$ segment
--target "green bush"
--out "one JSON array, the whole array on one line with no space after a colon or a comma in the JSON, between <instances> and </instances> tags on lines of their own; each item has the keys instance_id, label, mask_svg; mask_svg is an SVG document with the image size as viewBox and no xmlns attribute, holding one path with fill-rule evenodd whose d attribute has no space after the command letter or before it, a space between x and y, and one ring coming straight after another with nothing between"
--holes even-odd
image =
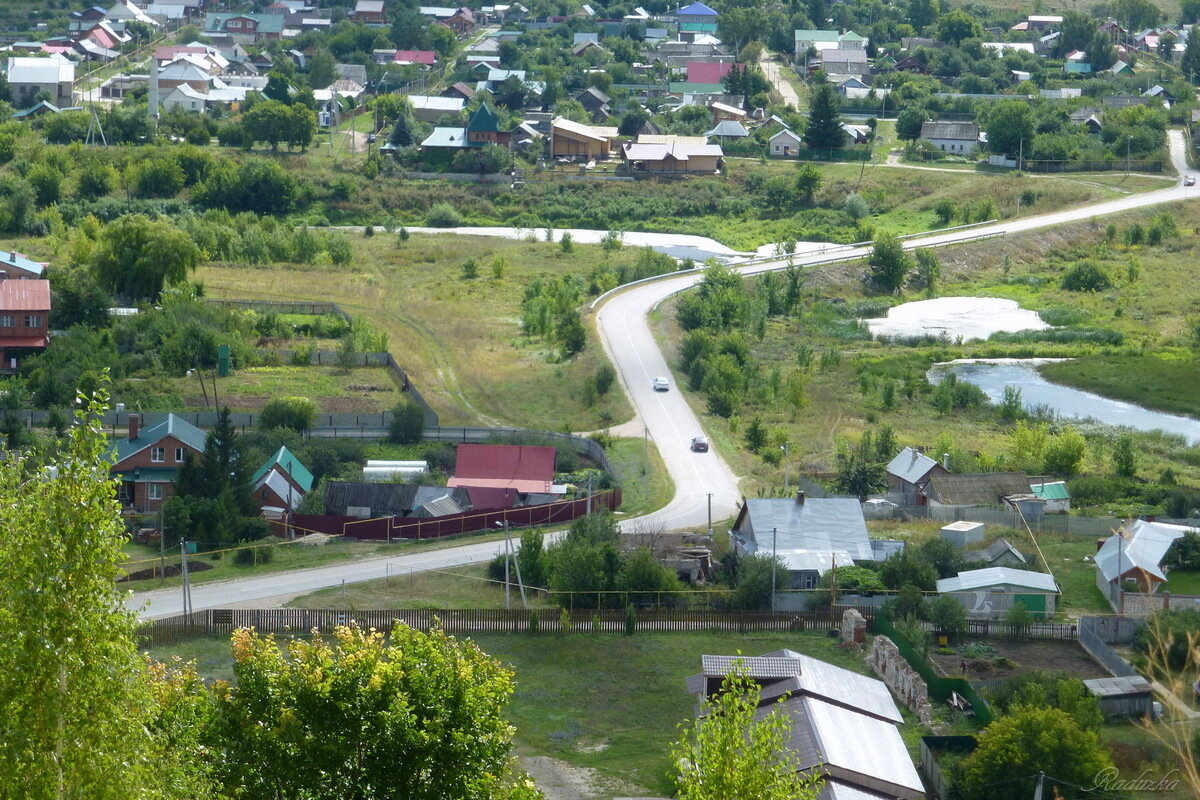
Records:
<instances>
[{"instance_id":1,"label":"green bush","mask_svg":"<svg viewBox=\"0 0 1200 800\"><path fill-rule=\"evenodd\" d=\"M425 421L425 412L422 406L410 400L404 400L396 405L392 411L392 417L389 427L389 441L400 444L415 444L422 440Z\"/></svg>"},{"instance_id":2,"label":"green bush","mask_svg":"<svg viewBox=\"0 0 1200 800\"><path fill-rule=\"evenodd\" d=\"M426 222L430 227L445 228L457 227L463 225L463 219L457 210L448 203L441 202L434 205L428 212L426 216Z\"/></svg>"},{"instance_id":3,"label":"green bush","mask_svg":"<svg viewBox=\"0 0 1200 800\"><path fill-rule=\"evenodd\" d=\"M311 429L315 419L316 407L312 400L304 397L283 397L269 401L260 412L260 426L265 429L280 428L289 428L298 432L305 432Z\"/></svg>"},{"instance_id":4,"label":"green bush","mask_svg":"<svg viewBox=\"0 0 1200 800\"><path fill-rule=\"evenodd\" d=\"M1074 265L1064 276L1061 283L1062 288L1067 291L1086 292L1095 292L1104 291L1112 287L1112 282L1106 271L1091 261L1081 261Z\"/></svg>"},{"instance_id":5,"label":"green bush","mask_svg":"<svg viewBox=\"0 0 1200 800\"><path fill-rule=\"evenodd\" d=\"M235 550L234 559L235 564L241 566L252 566L261 565L269 563L273 560L274 552L274 548L270 546L263 546L261 547L246 547Z\"/></svg>"}]
</instances>

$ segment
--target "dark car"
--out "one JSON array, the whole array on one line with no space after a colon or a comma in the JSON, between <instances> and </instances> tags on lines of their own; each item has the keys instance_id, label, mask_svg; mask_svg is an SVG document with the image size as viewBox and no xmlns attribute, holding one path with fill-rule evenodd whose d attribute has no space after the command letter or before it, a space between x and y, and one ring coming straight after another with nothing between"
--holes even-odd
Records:
<instances>
[{"instance_id":1,"label":"dark car","mask_svg":"<svg viewBox=\"0 0 1200 800\"><path fill-rule=\"evenodd\" d=\"M695 452L708 452L709 448L709 441L704 435L694 437L691 441L691 450Z\"/></svg>"}]
</instances>

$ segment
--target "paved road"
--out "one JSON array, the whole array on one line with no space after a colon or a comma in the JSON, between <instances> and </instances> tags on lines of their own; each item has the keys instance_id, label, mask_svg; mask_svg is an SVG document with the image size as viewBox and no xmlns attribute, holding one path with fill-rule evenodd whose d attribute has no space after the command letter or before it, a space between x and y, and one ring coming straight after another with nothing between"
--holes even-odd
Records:
<instances>
[{"instance_id":1,"label":"paved road","mask_svg":"<svg viewBox=\"0 0 1200 800\"><path fill-rule=\"evenodd\" d=\"M713 519L724 519L735 513L740 497L737 478L714 450L703 454L690 452L689 440L702 431L698 420L674 384L668 392L654 392L650 384L654 377L670 375L664 356L652 337L647 314L664 299L695 284L701 278L697 271L643 284L618 293L600 307L595 317L598 331L649 437L657 445L677 490L669 505L647 516L623 521L623 530L671 529L707 525L710 495ZM192 590L193 609L213 608L301 594L329 586L381 578L391 568L396 575L409 570L432 569L490 560L500 549L499 543L470 545L408 556L363 560L349 564L197 586ZM1197 197L1200 187L1185 187L1181 178L1175 186L1097 204L960 231L905 240L908 248L954 243L976 237L1021 232ZM147 607L142 616L157 617L180 613L180 592L177 588L133 596L131 608ZM1184 137L1180 131L1169 132L1171 158L1181 176L1200 174L1186 166ZM782 269L788 261L781 259L738 268L746 275ZM819 251L795 255L795 264L810 265L830 258ZM837 252L843 259L868 256L869 248L845 248Z\"/></svg>"},{"instance_id":2,"label":"paved road","mask_svg":"<svg viewBox=\"0 0 1200 800\"><path fill-rule=\"evenodd\" d=\"M765 49L760 56L760 64L765 76L774 86L784 102L799 110L800 102L795 89L784 77L784 71L792 72L791 67L784 63L785 56L778 54L769 54Z\"/></svg>"}]
</instances>

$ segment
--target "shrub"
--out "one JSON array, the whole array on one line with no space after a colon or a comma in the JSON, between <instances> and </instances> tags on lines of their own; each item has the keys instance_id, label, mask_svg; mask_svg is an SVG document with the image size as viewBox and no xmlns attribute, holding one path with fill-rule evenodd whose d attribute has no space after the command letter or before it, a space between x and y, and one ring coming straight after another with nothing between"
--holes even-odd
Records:
<instances>
[{"instance_id":1,"label":"shrub","mask_svg":"<svg viewBox=\"0 0 1200 800\"><path fill-rule=\"evenodd\" d=\"M274 551L273 547L267 546L261 547L246 547L236 550L234 556L234 564L241 566L253 566L270 563L273 559Z\"/></svg>"},{"instance_id":2,"label":"shrub","mask_svg":"<svg viewBox=\"0 0 1200 800\"><path fill-rule=\"evenodd\" d=\"M304 397L281 397L267 403L260 413L260 424L263 429L280 428L289 428L298 432L308 431L312 426L315 419L316 407L312 400Z\"/></svg>"},{"instance_id":3,"label":"shrub","mask_svg":"<svg viewBox=\"0 0 1200 800\"><path fill-rule=\"evenodd\" d=\"M425 421L425 411L418 403L405 399L393 408L391 421L389 425L389 441L400 444L411 444L420 442L423 436Z\"/></svg>"},{"instance_id":4,"label":"shrub","mask_svg":"<svg viewBox=\"0 0 1200 800\"><path fill-rule=\"evenodd\" d=\"M616 376L614 368L608 364L602 364L597 370L595 374L595 387L598 394L602 396L607 394L610 390L615 380Z\"/></svg>"},{"instance_id":5,"label":"shrub","mask_svg":"<svg viewBox=\"0 0 1200 800\"><path fill-rule=\"evenodd\" d=\"M1061 285L1064 290L1082 292L1095 292L1107 290L1112 287L1112 281L1106 272L1091 261L1081 261L1074 266L1064 275Z\"/></svg>"},{"instance_id":6,"label":"shrub","mask_svg":"<svg viewBox=\"0 0 1200 800\"><path fill-rule=\"evenodd\" d=\"M426 216L426 222L430 227L447 228L462 226L463 222L462 217L456 209L448 203L440 202L432 206Z\"/></svg>"}]
</instances>

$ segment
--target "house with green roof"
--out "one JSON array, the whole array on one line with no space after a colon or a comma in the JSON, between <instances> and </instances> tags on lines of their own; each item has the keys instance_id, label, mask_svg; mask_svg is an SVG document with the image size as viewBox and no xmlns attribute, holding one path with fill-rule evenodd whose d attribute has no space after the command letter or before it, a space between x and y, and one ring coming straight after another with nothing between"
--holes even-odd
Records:
<instances>
[{"instance_id":1,"label":"house with green roof","mask_svg":"<svg viewBox=\"0 0 1200 800\"><path fill-rule=\"evenodd\" d=\"M251 479L255 500L262 509L273 509L296 510L304 496L313 488L314 476L296 456L285 446L281 446L255 473Z\"/></svg>"},{"instance_id":2,"label":"house with green roof","mask_svg":"<svg viewBox=\"0 0 1200 800\"><path fill-rule=\"evenodd\" d=\"M114 442L112 476L119 481L118 495L123 507L136 513L147 514L157 513L166 498L171 495L178 472L190 454L193 459L202 458L207 437L205 432L172 413L153 424L143 427L140 414L129 414L128 435Z\"/></svg>"},{"instance_id":3,"label":"house with green roof","mask_svg":"<svg viewBox=\"0 0 1200 800\"><path fill-rule=\"evenodd\" d=\"M1070 511L1070 495L1065 481L1035 482L1031 481L1031 490L1034 495L1045 502L1045 511L1049 513L1066 513Z\"/></svg>"},{"instance_id":4,"label":"house with green roof","mask_svg":"<svg viewBox=\"0 0 1200 800\"><path fill-rule=\"evenodd\" d=\"M281 14L236 13L208 13L205 18L204 35L216 43L250 44L266 40L281 40L286 15Z\"/></svg>"}]
</instances>

